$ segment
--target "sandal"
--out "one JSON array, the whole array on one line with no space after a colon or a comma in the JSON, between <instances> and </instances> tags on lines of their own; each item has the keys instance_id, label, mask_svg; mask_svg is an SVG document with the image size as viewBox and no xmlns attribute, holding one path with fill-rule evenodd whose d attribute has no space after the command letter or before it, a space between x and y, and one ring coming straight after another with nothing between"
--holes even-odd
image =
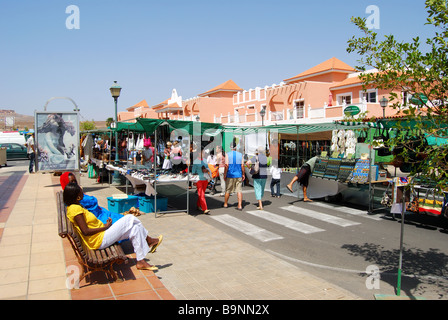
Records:
<instances>
[{"instance_id":1,"label":"sandal","mask_svg":"<svg viewBox=\"0 0 448 320\"><path fill-rule=\"evenodd\" d=\"M158 267L150 265L150 266L147 267L137 268L137 270L142 270L157 271L158 269Z\"/></svg>"},{"instance_id":2,"label":"sandal","mask_svg":"<svg viewBox=\"0 0 448 320\"><path fill-rule=\"evenodd\" d=\"M155 245L151 247L150 252L150 253L154 253L159 245L160 245L163 239L163 235L161 235L158 237L159 241Z\"/></svg>"},{"instance_id":3,"label":"sandal","mask_svg":"<svg viewBox=\"0 0 448 320\"><path fill-rule=\"evenodd\" d=\"M288 185L286 187L292 194L293 192L292 188Z\"/></svg>"}]
</instances>

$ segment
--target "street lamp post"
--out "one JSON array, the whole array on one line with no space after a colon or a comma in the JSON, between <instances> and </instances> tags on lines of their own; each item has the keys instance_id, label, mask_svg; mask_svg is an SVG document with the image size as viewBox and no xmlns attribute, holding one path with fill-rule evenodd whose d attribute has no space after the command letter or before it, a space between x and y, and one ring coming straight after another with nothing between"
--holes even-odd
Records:
<instances>
[{"instance_id":1,"label":"street lamp post","mask_svg":"<svg viewBox=\"0 0 448 320\"><path fill-rule=\"evenodd\" d=\"M263 106L262 110L261 108L260 114L262 118L262 126L264 126L264 117L266 113L265 106Z\"/></svg>"},{"instance_id":2,"label":"street lamp post","mask_svg":"<svg viewBox=\"0 0 448 320\"><path fill-rule=\"evenodd\" d=\"M383 97L380 101L380 106L382 107L383 111L383 118L385 118L385 110L388 104L388 99L383 96Z\"/></svg>"},{"instance_id":3,"label":"street lamp post","mask_svg":"<svg viewBox=\"0 0 448 320\"><path fill-rule=\"evenodd\" d=\"M266 114L266 106L263 106L261 110L260 109L260 114L262 118L262 127L264 127L264 118ZM266 139L265 148L265 152L267 152L268 145L267 140L267 130L266 132Z\"/></svg>"},{"instance_id":4,"label":"street lamp post","mask_svg":"<svg viewBox=\"0 0 448 320\"><path fill-rule=\"evenodd\" d=\"M114 84L110 87L110 91L115 103L115 160L114 164L117 165L119 164L118 142L118 134L117 127L118 123L117 106L118 97L120 96L121 90L122 89L117 83L117 81L114 81ZM118 171L114 171L113 183L116 184L121 184L120 181L119 173Z\"/></svg>"}]
</instances>

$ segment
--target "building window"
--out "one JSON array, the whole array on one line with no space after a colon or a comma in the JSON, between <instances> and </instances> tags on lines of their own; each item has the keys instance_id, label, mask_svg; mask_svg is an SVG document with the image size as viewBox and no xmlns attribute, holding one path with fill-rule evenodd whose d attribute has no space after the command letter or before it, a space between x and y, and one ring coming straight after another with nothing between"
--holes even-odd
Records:
<instances>
[{"instance_id":1,"label":"building window","mask_svg":"<svg viewBox=\"0 0 448 320\"><path fill-rule=\"evenodd\" d=\"M345 100L345 104L347 104L347 105L352 103L352 95L351 93L349 94L343 94L337 95L337 101L338 105L343 105L343 104Z\"/></svg>"},{"instance_id":2,"label":"building window","mask_svg":"<svg viewBox=\"0 0 448 320\"><path fill-rule=\"evenodd\" d=\"M362 91L360 95L362 100L361 102L365 100L368 103L377 103L377 91L375 90L370 90L366 91Z\"/></svg>"},{"instance_id":3,"label":"building window","mask_svg":"<svg viewBox=\"0 0 448 320\"><path fill-rule=\"evenodd\" d=\"M305 116L305 101L303 100L299 100L301 101L295 101L294 104L295 110L296 108L297 119L303 119Z\"/></svg>"},{"instance_id":4,"label":"building window","mask_svg":"<svg viewBox=\"0 0 448 320\"><path fill-rule=\"evenodd\" d=\"M412 95L407 91L403 91L402 94L402 104L403 106L407 106L409 103L409 101Z\"/></svg>"}]
</instances>

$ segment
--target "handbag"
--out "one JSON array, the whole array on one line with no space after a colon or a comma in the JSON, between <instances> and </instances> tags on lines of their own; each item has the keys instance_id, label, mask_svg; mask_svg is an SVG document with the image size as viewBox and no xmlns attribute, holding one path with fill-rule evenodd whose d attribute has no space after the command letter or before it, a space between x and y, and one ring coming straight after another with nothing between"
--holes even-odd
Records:
<instances>
[{"instance_id":1,"label":"handbag","mask_svg":"<svg viewBox=\"0 0 448 320\"><path fill-rule=\"evenodd\" d=\"M250 173L251 175L255 175L259 173L259 164L258 155L256 158L255 164L252 164L250 169Z\"/></svg>"}]
</instances>

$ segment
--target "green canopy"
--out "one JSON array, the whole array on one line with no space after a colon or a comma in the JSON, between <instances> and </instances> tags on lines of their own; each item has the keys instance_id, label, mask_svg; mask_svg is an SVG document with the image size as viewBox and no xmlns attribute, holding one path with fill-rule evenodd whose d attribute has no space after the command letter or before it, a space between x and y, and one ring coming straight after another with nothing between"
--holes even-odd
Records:
<instances>
[{"instance_id":1,"label":"green canopy","mask_svg":"<svg viewBox=\"0 0 448 320\"><path fill-rule=\"evenodd\" d=\"M116 131L120 132L123 131L128 131L138 132L142 133L145 132L145 128L139 123L123 122L118 122L117 125Z\"/></svg>"},{"instance_id":2,"label":"green canopy","mask_svg":"<svg viewBox=\"0 0 448 320\"><path fill-rule=\"evenodd\" d=\"M170 126L170 129L181 129L187 132L192 135L208 135L213 136L222 132L222 125L216 123L196 122L190 121L174 120L158 119L138 118L135 123L123 122L118 122L117 131L127 131L127 130L141 133L145 132L150 134L154 133L159 126L166 125Z\"/></svg>"},{"instance_id":3,"label":"green canopy","mask_svg":"<svg viewBox=\"0 0 448 320\"><path fill-rule=\"evenodd\" d=\"M373 126L373 123L355 122L332 122L330 123L302 124L294 124L274 125L259 127L230 126L225 126L224 132L234 132L238 134L251 134L262 131L275 131L279 133L288 134L305 134L321 132L343 129L360 129L367 128Z\"/></svg>"}]
</instances>

